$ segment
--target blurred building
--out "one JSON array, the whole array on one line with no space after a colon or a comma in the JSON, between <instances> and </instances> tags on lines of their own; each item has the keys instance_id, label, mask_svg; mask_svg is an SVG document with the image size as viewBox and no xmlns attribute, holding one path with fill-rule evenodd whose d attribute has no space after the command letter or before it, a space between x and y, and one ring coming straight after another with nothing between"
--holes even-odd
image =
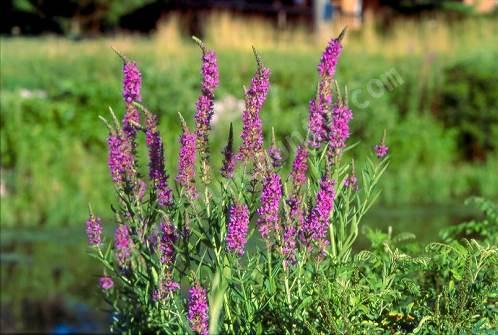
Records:
<instances>
[{"instance_id":1,"label":"blurred building","mask_svg":"<svg viewBox=\"0 0 498 335\"><path fill-rule=\"evenodd\" d=\"M496 0L463 0L463 3L467 5L473 6L476 10L477 11L481 13L485 13L494 11L497 7L498 5L498 1Z\"/></svg>"}]
</instances>

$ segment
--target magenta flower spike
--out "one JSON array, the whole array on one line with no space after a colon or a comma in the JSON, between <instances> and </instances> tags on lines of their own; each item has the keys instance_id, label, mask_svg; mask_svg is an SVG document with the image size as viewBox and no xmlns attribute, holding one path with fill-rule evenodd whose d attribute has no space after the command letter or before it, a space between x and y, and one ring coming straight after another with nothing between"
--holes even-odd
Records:
<instances>
[{"instance_id":1,"label":"magenta flower spike","mask_svg":"<svg viewBox=\"0 0 498 335\"><path fill-rule=\"evenodd\" d=\"M284 228L282 239L282 254L286 257L286 262L291 264L295 263L295 258L297 249L298 233L303 225L304 221L304 217L303 210L301 206L301 200L298 194L296 193L286 200L287 204L289 207L289 220L285 223Z\"/></svg>"},{"instance_id":2,"label":"magenta flower spike","mask_svg":"<svg viewBox=\"0 0 498 335\"><path fill-rule=\"evenodd\" d=\"M157 127L157 116L147 111L145 111L146 118L145 121L145 125L146 143L148 148L149 158L149 176L156 194L157 199L159 206L168 206L172 204L172 192L167 183L168 177L165 170L164 161L164 152L163 143Z\"/></svg>"},{"instance_id":3,"label":"magenta flower spike","mask_svg":"<svg viewBox=\"0 0 498 335\"><path fill-rule=\"evenodd\" d=\"M223 154L224 158L222 167L220 170L222 176L228 179L232 178L235 171L236 163L236 156L234 152L233 145L233 128L232 123L230 123L229 134L227 144L224 149Z\"/></svg>"},{"instance_id":4,"label":"magenta flower spike","mask_svg":"<svg viewBox=\"0 0 498 335\"><path fill-rule=\"evenodd\" d=\"M183 125L183 133L180 137L180 148L178 162L178 173L175 180L185 189L187 195L191 200L196 199L198 195L195 184L195 170L196 148L196 136L188 128L184 122Z\"/></svg>"},{"instance_id":5,"label":"magenta flower spike","mask_svg":"<svg viewBox=\"0 0 498 335\"><path fill-rule=\"evenodd\" d=\"M130 179L134 172L134 158L130 144L123 136L122 134L112 131L111 131L108 137L108 164L113 182L119 185Z\"/></svg>"},{"instance_id":6,"label":"magenta flower spike","mask_svg":"<svg viewBox=\"0 0 498 335\"><path fill-rule=\"evenodd\" d=\"M107 290L111 289L114 285L113 279L111 277L107 276L103 276L99 278L99 284L102 289Z\"/></svg>"},{"instance_id":7,"label":"magenta flower spike","mask_svg":"<svg viewBox=\"0 0 498 335\"><path fill-rule=\"evenodd\" d=\"M209 321L208 312L207 291L199 284L195 284L189 291L188 306L188 318L192 330L202 335L208 335L208 322Z\"/></svg>"},{"instance_id":8,"label":"magenta flower spike","mask_svg":"<svg viewBox=\"0 0 498 335\"><path fill-rule=\"evenodd\" d=\"M166 298L169 294L174 292L180 288L180 284L169 278L167 278L160 281L157 288L152 291L152 295L151 296L153 301L157 302Z\"/></svg>"},{"instance_id":9,"label":"magenta flower spike","mask_svg":"<svg viewBox=\"0 0 498 335\"><path fill-rule=\"evenodd\" d=\"M194 39L199 45L203 53L202 58L201 77L202 75L201 90L201 94L197 100L195 117L196 125L197 148L200 154L202 160L206 161L208 156L208 133L211 128L211 120L214 113L214 93L219 84L219 74L216 55L214 51L207 50L204 44L198 39L194 37Z\"/></svg>"},{"instance_id":10,"label":"magenta flower spike","mask_svg":"<svg viewBox=\"0 0 498 335\"><path fill-rule=\"evenodd\" d=\"M230 252L235 252L241 257L244 253L245 246L247 242L247 236L249 229L249 211L248 207L244 203L239 205L232 205L230 208L228 225L226 238L227 248Z\"/></svg>"},{"instance_id":11,"label":"magenta flower spike","mask_svg":"<svg viewBox=\"0 0 498 335\"><path fill-rule=\"evenodd\" d=\"M178 235L175 227L172 223L164 222L160 224L161 236L159 243L160 257L161 263L170 265L174 263L175 257L175 253L174 244L178 238Z\"/></svg>"},{"instance_id":12,"label":"magenta flower spike","mask_svg":"<svg viewBox=\"0 0 498 335\"><path fill-rule=\"evenodd\" d=\"M309 116L308 125L310 137L310 146L314 148L318 148L326 137L326 121L324 113L322 110L322 104L315 99L311 99L309 103Z\"/></svg>"},{"instance_id":13,"label":"magenta flower spike","mask_svg":"<svg viewBox=\"0 0 498 335\"><path fill-rule=\"evenodd\" d=\"M267 151L271 162L271 165L276 169L280 167L282 163L282 155L280 150L277 145L274 129L272 126L272 140L271 145L268 149Z\"/></svg>"},{"instance_id":14,"label":"magenta flower spike","mask_svg":"<svg viewBox=\"0 0 498 335\"><path fill-rule=\"evenodd\" d=\"M294 264L296 261L296 249L297 243L296 239L297 235L297 231L296 227L292 224L291 224L284 227L284 230L282 242L282 253L284 257L285 255L286 264L291 263L289 264Z\"/></svg>"},{"instance_id":15,"label":"magenta flower spike","mask_svg":"<svg viewBox=\"0 0 498 335\"><path fill-rule=\"evenodd\" d=\"M337 38L334 38L330 40L321 57L320 62L318 66L318 71L321 77L330 79L334 77L338 60L342 52L343 47L341 42L346 30L344 29Z\"/></svg>"},{"instance_id":16,"label":"magenta flower spike","mask_svg":"<svg viewBox=\"0 0 498 335\"><path fill-rule=\"evenodd\" d=\"M123 97L126 103L139 102L141 101L141 89L142 81L141 74L135 62L125 60L123 67Z\"/></svg>"},{"instance_id":17,"label":"magenta flower spike","mask_svg":"<svg viewBox=\"0 0 498 335\"><path fill-rule=\"evenodd\" d=\"M98 246L100 245L102 241L102 236L101 238L103 228L102 227L102 223L100 218L95 216L92 213L89 218L86 222L86 232L87 234L88 244L92 246Z\"/></svg>"},{"instance_id":18,"label":"magenta flower spike","mask_svg":"<svg viewBox=\"0 0 498 335\"><path fill-rule=\"evenodd\" d=\"M385 145L386 131L387 130L384 130L384 134L381 143L377 145L375 145L374 149L377 157L380 159L384 157L388 154L389 150L388 146Z\"/></svg>"},{"instance_id":19,"label":"magenta flower spike","mask_svg":"<svg viewBox=\"0 0 498 335\"><path fill-rule=\"evenodd\" d=\"M345 105L344 106L341 102L333 107L332 116L329 135L329 145L328 152L331 157L336 157L340 155L342 151L346 144L346 140L350 137L350 132L349 123L352 118L352 113L350 109Z\"/></svg>"},{"instance_id":20,"label":"magenta flower spike","mask_svg":"<svg viewBox=\"0 0 498 335\"><path fill-rule=\"evenodd\" d=\"M382 144L378 144L380 145L376 145L375 148L376 155L378 158L382 158L386 156L388 153L389 149L386 145Z\"/></svg>"},{"instance_id":21,"label":"magenta flower spike","mask_svg":"<svg viewBox=\"0 0 498 335\"><path fill-rule=\"evenodd\" d=\"M334 204L335 192L334 187L335 181L323 178L320 183L319 191L317 192L316 203L303 223L301 234L302 239L306 246L310 246L313 241L321 245L329 243L325 239L327 230L329 226L329 219L333 209Z\"/></svg>"},{"instance_id":22,"label":"magenta flower spike","mask_svg":"<svg viewBox=\"0 0 498 335\"><path fill-rule=\"evenodd\" d=\"M291 176L294 187L296 189L300 187L305 184L307 176L306 176L308 168L308 155L309 153L307 147L302 145L298 145L296 156L292 165Z\"/></svg>"},{"instance_id":23,"label":"magenta flower spike","mask_svg":"<svg viewBox=\"0 0 498 335\"><path fill-rule=\"evenodd\" d=\"M351 188L351 189L356 191L358 187L357 183L358 183L357 177L353 174L347 177L344 182L344 187L347 188Z\"/></svg>"},{"instance_id":24,"label":"magenta flower spike","mask_svg":"<svg viewBox=\"0 0 498 335\"><path fill-rule=\"evenodd\" d=\"M243 160L253 160L263 152L263 134L262 123L260 113L269 91L270 84L269 80L270 74L270 70L264 66L255 51L258 67L249 87L245 94L245 108L242 117L243 123L243 127L241 135L242 143L239 152L238 159Z\"/></svg>"},{"instance_id":25,"label":"magenta flower spike","mask_svg":"<svg viewBox=\"0 0 498 335\"><path fill-rule=\"evenodd\" d=\"M257 211L259 216L258 221L259 231L261 235L267 242L271 244L270 236L273 232L277 232L279 229L278 223L279 219L279 207L282 196L282 184L280 176L277 173L273 172L265 178L263 182L263 186L261 195L260 206Z\"/></svg>"},{"instance_id":26,"label":"magenta flower spike","mask_svg":"<svg viewBox=\"0 0 498 335\"><path fill-rule=\"evenodd\" d=\"M133 149L135 145L136 131L136 125L140 124L140 114L137 108L133 104L133 102L141 102L141 91L142 79L141 74L135 62L123 58L124 59L123 72L123 97L126 104L126 112L123 119L123 132L132 144Z\"/></svg>"},{"instance_id":27,"label":"magenta flower spike","mask_svg":"<svg viewBox=\"0 0 498 335\"><path fill-rule=\"evenodd\" d=\"M129 230L127 225L119 224L115 231L115 239L114 244L115 248L116 256L121 267L125 267L131 254L131 239L129 234Z\"/></svg>"},{"instance_id":28,"label":"magenta flower spike","mask_svg":"<svg viewBox=\"0 0 498 335\"><path fill-rule=\"evenodd\" d=\"M317 68L320 78L318 87L316 97L309 101L309 131L310 137L309 142L312 147L317 148L327 139L328 121L327 115L329 112L332 101L332 95L331 82L335 74L337 63L342 51L342 46L341 42L345 32L345 28L338 37L330 40L322 55Z\"/></svg>"}]
</instances>

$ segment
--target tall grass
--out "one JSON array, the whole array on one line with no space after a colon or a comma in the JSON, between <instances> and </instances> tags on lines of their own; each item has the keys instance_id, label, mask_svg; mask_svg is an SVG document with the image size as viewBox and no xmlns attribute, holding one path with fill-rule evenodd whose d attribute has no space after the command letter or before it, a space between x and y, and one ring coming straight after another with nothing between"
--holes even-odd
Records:
<instances>
[{"instance_id":1,"label":"tall grass","mask_svg":"<svg viewBox=\"0 0 498 335\"><path fill-rule=\"evenodd\" d=\"M352 28L345 44L350 52L390 57L411 56L423 56L432 53L456 56L486 47L486 50L498 50L498 37L495 33L498 29L498 21L492 18L478 17L451 20L440 14L420 19L411 19L401 18L393 21L389 28L381 29L383 22L377 19L374 13L367 12L360 28ZM321 26L318 33L312 33L310 27L300 24L279 30L272 21L258 17L237 16L226 12L218 12L203 18L204 40L218 49L247 50L254 46L261 50L269 49L296 52L310 51L315 52L324 46L329 38L338 34L347 24L347 20L338 19L329 24ZM185 42L191 43L182 37L182 19L177 15L173 15L159 24L155 35L156 45L166 51L181 49L185 47Z\"/></svg>"}]
</instances>

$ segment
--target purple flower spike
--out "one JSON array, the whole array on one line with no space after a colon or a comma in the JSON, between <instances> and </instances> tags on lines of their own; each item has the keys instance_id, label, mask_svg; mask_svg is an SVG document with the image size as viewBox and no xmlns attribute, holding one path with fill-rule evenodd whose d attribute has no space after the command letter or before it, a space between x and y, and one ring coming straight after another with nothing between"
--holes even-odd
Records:
<instances>
[{"instance_id":1,"label":"purple flower spike","mask_svg":"<svg viewBox=\"0 0 498 335\"><path fill-rule=\"evenodd\" d=\"M162 235L159 243L160 257L161 263L171 265L174 261L175 257L175 253L174 244L178 237L175 226L170 223L164 222L160 226Z\"/></svg>"},{"instance_id":2,"label":"purple flower spike","mask_svg":"<svg viewBox=\"0 0 498 335\"><path fill-rule=\"evenodd\" d=\"M197 284L189 290L188 309L188 318L192 330L202 335L208 335L208 310L207 293L205 289L198 284Z\"/></svg>"},{"instance_id":3,"label":"purple flower spike","mask_svg":"<svg viewBox=\"0 0 498 335\"><path fill-rule=\"evenodd\" d=\"M332 114L332 118L329 136L329 152L330 156L335 157L341 154L342 150L345 146L346 140L350 137L350 132L349 123L352 118L352 112L347 106L340 104L334 106Z\"/></svg>"},{"instance_id":4,"label":"purple flower spike","mask_svg":"<svg viewBox=\"0 0 498 335\"><path fill-rule=\"evenodd\" d=\"M332 39L322 54L320 62L318 66L318 70L320 77L317 94L315 98L310 101L309 112L309 121L310 145L314 148L318 148L327 138L327 131L328 127L327 116L329 112L332 99L331 81L335 75L336 65L342 50L341 41L345 31L343 31L338 38Z\"/></svg>"},{"instance_id":5,"label":"purple flower spike","mask_svg":"<svg viewBox=\"0 0 498 335\"><path fill-rule=\"evenodd\" d=\"M358 189L358 182L357 177L353 174L352 174L345 179L344 183L344 187L346 188L350 188L354 191L357 191Z\"/></svg>"},{"instance_id":6,"label":"purple flower spike","mask_svg":"<svg viewBox=\"0 0 498 335\"><path fill-rule=\"evenodd\" d=\"M334 187L335 181L324 178L320 183L320 188L317 194L316 204L307 217L303 224L302 231L301 233L303 242L309 247L312 242L316 242L320 245L327 244L328 241L325 240L327 230L329 226L329 219L333 209L334 204L335 192Z\"/></svg>"},{"instance_id":7,"label":"purple flower spike","mask_svg":"<svg viewBox=\"0 0 498 335\"><path fill-rule=\"evenodd\" d=\"M136 190L138 199L140 200L144 200L143 199L147 190L147 184L141 179L139 179L137 185Z\"/></svg>"},{"instance_id":8,"label":"purple flower spike","mask_svg":"<svg viewBox=\"0 0 498 335\"><path fill-rule=\"evenodd\" d=\"M103 276L99 278L99 284L102 289L106 290L111 289L114 285L114 283L111 277L107 276Z\"/></svg>"},{"instance_id":9,"label":"purple flower spike","mask_svg":"<svg viewBox=\"0 0 498 335\"><path fill-rule=\"evenodd\" d=\"M257 155L263 152L263 136L262 123L260 113L269 91L270 81L269 83L270 71L268 68L264 67L258 57L258 68L255 75L252 79L250 88L246 91L245 98L245 109L242 116L243 122L243 127L241 135L242 141L238 158L241 160L254 160Z\"/></svg>"},{"instance_id":10,"label":"purple flower spike","mask_svg":"<svg viewBox=\"0 0 498 335\"><path fill-rule=\"evenodd\" d=\"M297 223L297 227L300 228L303 224L304 219L303 210L301 207L301 202L298 196L299 195L293 195L291 198L287 199L287 204L289 205L290 209L289 216L290 214L290 219L295 221Z\"/></svg>"},{"instance_id":11,"label":"purple flower spike","mask_svg":"<svg viewBox=\"0 0 498 335\"><path fill-rule=\"evenodd\" d=\"M136 124L140 124L140 114L136 107L132 104L134 101L139 102L141 101L141 86L142 82L141 78L141 74L135 62L125 60L123 68L123 95L126 105L126 112L122 122L123 132L126 138L130 143L132 152L135 152Z\"/></svg>"},{"instance_id":12,"label":"purple flower spike","mask_svg":"<svg viewBox=\"0 0 498 335\"><path fill-rule=\"evenodd\" d=\"M286 263L289 263L294 264L296 261L296 240L297 230L295 226L293 225L289 225L284 228L284 229L282 249L282 254L284 255L286 259Z\"/></svg>"},{"instance_id":13,"label":"purple flower spike","mask_svg":"<svg viewBox=\"0 0 498 335\"><path fill-rule=\"evenodd\" d=\"M201 72L203 78L202 85L202 91L209 94L213 95L215 91L219 84L219 73L218 69L216 53L213 51L206 51L203 55L202 60L203 62Z\"/></svg>"},{"instance_id":14,"label":"purple flower spike","mask_svg":"<svg viewBox=\"0 0 498 335\"><path fill-rule=\"evenodd\" d=\"M126 112L124 116L123 121L122 128L123 126L123 131L129 141L132 142L132 145L134 148L135 144L136 132L135 124L140 124L140 114L137 108L131 104L128 104Z\"/></svg>"},{"instance_id":15,"label":"purple flower spike","mask_svg":"<svg viewBox=\"0 0 498 335\"><path fill-rule=\"evenodd\" d=\"M342 51L342 46L340 38L335 38L330 40L328 44L321 57L320 64L319 62L318 69L321 77L325 77L332 78L334 77L337 63Z\"/></svg>"},{"instance_id":16,"label":"purple flower spike","mask_svg":"<svg viewBox=\"0 0 498 335\"><path fill-rule=\"evenodd\" d=\"M295 263L296 247L299 228L300 230L302 226L304 219L303 211L301 207L301 203L300 199L298 195L294 195L286 201L290 208L289 213L289 221L284 228L282 247L282 253L286 258L286 262Z\"/></svg>"},{"instance_id":17,"label":"purple flower spike","mask_svg":"<svg viewBox=\"0 0 498 335\"><path fill-rule=\"evenodd\" d=\"M239 205L232 205L230 209L229 219L226 239L227 247L229 251L235 252L241 257L244 253L244 249L247 242L247 236L249 229L249 212L248 207L244 204Z\"/></svg>"},{"instance_id":18,"label":"purple flower spike","mask_svg":"<svg viewBox=\"0 0 498 335\"><path fill-rule=\"evenodd\" d=\"M129 233L129 230L127 225L120 224L115 231L115 247L117 259L121 267L125 266L128 260L131 255L131 251L130 249L131 245L131 241Z\"/></svg>"},{"instance_id":19,"label":"purple flower spike","mask_svg":"<svg viewBox=\"0 0 498 335\"><path fill-rule=\"evenodd\" d=\"M236 157L234 153L233 146L233 127L230 122L229 134L227 144L224 149L223 154L224 158L223 161L223 165L220 171L222 176L228 179L232 178L235 170L236 164Z\"/></svg>"},{"instance_id":20,"label":"purple flower spike","mask_svg":"<svg viewBox=\"0 0 498 335\"><path fill-rule=\"evenodd\" d=\"M262 237L269 243L270 241L269 237L272 232L279 230L278 222L279 218L279 206L282 195L282 183L279 175L275 173L272 173L264 179L260 203L260 208L256 211L260 217L258 218L259 231Z\"/></svg>"},{"instance_id":21,"label":"purple flower spike","mask_svg":"<svg viewBox=\"0 0 498 335\"><path fill-rule=\"evenodd\" d=\"M378 158L382 158L386 156L388 153L389 149L386 145L382 144L378 144L380 145L375 145L375 151L376 155Z\"/></svg>"},{"instance_id":22,"label":"purple flower spike","mask_svg":"<svg viewBox=\"0 0 498 335\"><path fill-rule=\"evenodd\" d=\"M385 145L386 131L384 128L384 133L380 144L376 145L375 146L374 148L376 155L379 159L385 157L388 153L389 149L388 146Z\"/></svg>"},{"instance_id":23,"label":"purple flower spike","mask_svg":"<svg viewBox=\"0 0 498 335\"><path fill-rule=\"evenodd\" d=\"M278 168L281 166L282 162L282 157L280 149L275 145L272 145L268 150L268 154L271 160L272 165L274 168Z\"/></svg>"},{"instance_id":24,"label":"purple flower spike","mask_svg":"<svg viewBox=\"0 0 498 335\"><path fill-rule=\"evenodd\" d=\"M86 231L89 245L93 246L97 246L101 244L102 240L101 237L102 231L102 227L101 218L97 217L92 214L86 222Z\"/></svg>"},{"instance_id":25,"label":"purple flower spike","mask_svg":"<svg viewBox=\"0 0 498 335\"><path fill-rule=\"evenodd\" d=\"M154 289L152 293L152 300L156 302L164 299L171 293L172 293L180 288L180 284L168 278L163 280L159 283L158 288Z\"/></svg>"},{"instance_id":26,"label":"purple flower spike","mask_svg":"<svg viewBox=\"0 0 498 335\"><path fill-rule=\"evenodd\" d=\"M126 103L131 103L134 101L141 102L141 85L142 83L141 74L135 62L129 61L125 61L123 68L123 75L124 73L123 82L123 97Z\"/></svg>"},{"instance_id":27,"label":"purple flower spike","mask_svg":"<svg viewBox=\"0 0 498 335\"><path fill-rule=\"evenodd\" d=\"M308 166L308 149L304 146L300 145L297 149L296 157L294 161L292 166L291 177L293 182L294 188L298 188L303 185L306 181L306 177Z\"/></svg>"},{"instance_id":28,"label":"purple flower spike","mask_svg":"<svg viewBox=\"0 0 498 335\"><path fill-rule=\"evenodd\" d=\"M183 133L180 138L180 148L178 164L178 172L176 180L181 186L185 188L188 196L192 199L196 199L198 195L195 185L195 168L196 146L196 138L195 134L191 133L186 126L184 126Z\"/></svg>"},{"instance_id":29,"label":"purple flower spike","mask_svg":"<svg viewBox=\"0 0 498 335\"><path fill-rule=\"evenodd\" d=\"M162 206L167 206L172 204L172 192L167 183L168 176L165 171L164 162L164 153L163 144L157 126L157 117L153 114L147 111L145 123L146 129L145 131L146 135L146 143L148 147L149 155L149 176L152 182L153 187L156 193L158 203Z\"/></svg>"},{"instance_id":30,"label":"purple flower spike","mask_svg":"<svg viewBox=\"0 0 498 335\"><path fill-rule=\"evenodd\" d=\"M110 133L108 139L108 164L111 175L114 183L119 184L123 183L127 180L133 175L134 167L134 158L128 141L120 134Z\"/></svg>"},{"instance_id":31,"label":"purple flower spike","mask_svg":"<svg viewBox=\"0 0 498 335\"><path fill-rule=\"evenodd\" d=\"M214 113L214 93L219 84L219 75L216 54L212 51L206 51L203 44L200 45L203 51L201 74L202 75L201 94L196 103L196 115L195 113L197 143L199 152L203 160L207 159L208 143L208 133L211 128L211 120Z\"/></svg>"},{"instance_id":32,"label":"purple flower spike","mask_svg":"<svg viewBox=\"0 0 498 335\"><path fill-rule=\"evenodd\" d=\"M326 123L326 119L321 105L316 99L312 99L309 103L309 117L308 124L309 122L310 141L310 145L314 148L318 148L323 141L326 137L326 129L325 125Z\"/></svg>"}]
</instances>

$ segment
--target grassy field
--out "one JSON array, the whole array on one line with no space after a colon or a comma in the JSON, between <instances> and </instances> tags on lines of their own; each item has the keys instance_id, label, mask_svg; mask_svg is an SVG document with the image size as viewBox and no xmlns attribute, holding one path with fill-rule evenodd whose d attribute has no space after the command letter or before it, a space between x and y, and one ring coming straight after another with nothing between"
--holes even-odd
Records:
<instances>
[{"instance_id":1,"label":"grassy field","mask_svg":"<svg viewBox=\"0 0 498 335\"><path fill-rule=\"evenodd\" d=\"M120 37L78 41L47 37L34 39L22 38L2 39L1 144L1 225L80 225L86 215L87 202L91 199L93 208L104 216L110 216L109 204L113 191L106 163L106 127L98 120L98 115L108 115L108 106L122 116L123 106L120 93L121 64L110 45L137 61L143 73L143 98L146 105L161 116L161 132L166 144L166 164L171 176L175 174L179 132L178 111L192 124L195 103L199 90L200 54L194 43L179 33L179 22L172 20L159 27L157 35L149 37ZM383 205L434 203L447 204L473 194L494 198L498 197L498 155L493 135L498 136L497 103L497 78L498 36L492 34L498 27L495 19L477 18L456 23L428 20L418 24L407 22L398 23L390 31L379 33L373 21L367 21L364 30L349 33L335 79L348 88L354 113L352 142L359 141L360 155L365 155L380 138L384 128L388 131L387 142L391 147L392 164L383 182L383 193L380 200ZM259 21L247 22L221 15L210 19L206 31L206 43L218 51L222 85L216 94L223 110L217 118L212 135L212 159L218 163L230 120L234 122L236 133L240 131L240 112L230 107L231 101L243 98L243 85L247 85L256 66L249 45L258 47L264 61L272 70L272 88L263 112L263 120L267 130L273 125L279 137L290 139L280 145L290 150L288 156L292 159L294 128L304 135L308 101L314 94L317 80L316 65L328 37L338 35L337 26L310 40L305 30L278 32ZM382 94L371 94L372 81L380 81L393 71L401 80L392 89L381 88ZM468 144L479 146L478 154L468 155ZM452 75L455 71L472 75L470 79L460 76L454 81ZM472 101L462 113L459 100ZM473 142L464 140L469 132L478 139ZM465 111L464 122L455 123Z\"/></svg>"}]
</instances>

